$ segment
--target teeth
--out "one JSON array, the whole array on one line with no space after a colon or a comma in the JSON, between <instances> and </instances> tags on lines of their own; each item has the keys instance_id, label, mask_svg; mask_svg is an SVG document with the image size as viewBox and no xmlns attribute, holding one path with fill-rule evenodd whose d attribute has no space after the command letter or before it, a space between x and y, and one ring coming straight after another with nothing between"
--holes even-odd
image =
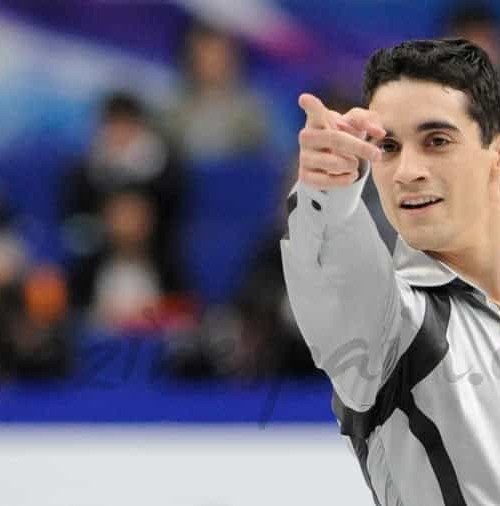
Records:
<instances>
[{"instance_id":1,"label":"teeth","mask_svg":"<svg viewBox=\"0 0 500 506\"><path fill-rule=\"evenodd\" d=\"M434 203L440 199L436 197L423 197L414 199L406 200L402 201L402 205L421 205L430 203Z\"/></svg>"}]
</instances>

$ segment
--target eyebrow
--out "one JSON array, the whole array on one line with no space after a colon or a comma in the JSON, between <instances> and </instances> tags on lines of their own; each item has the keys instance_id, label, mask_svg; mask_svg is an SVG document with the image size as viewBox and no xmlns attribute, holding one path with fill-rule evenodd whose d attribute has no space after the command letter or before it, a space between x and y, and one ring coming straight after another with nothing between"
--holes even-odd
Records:
<instances>
[{"instance_id":1,"label":"eyebrow","mask_svg":"<svg viewBox=\"0 0 500 506\"><path fill-rule=\"evenodd\" d=\"M419 124L416 129L417 132L424 132L430 130L450 130L460 132L459 128L452 124L446 121L438 120L432 120Z\"/></svg>"},{"instance_id":2,"label":"eyebrow","mask_svg":"<svg viewBox=\"0 0 500 506\"><path fill-rule=\"evenodd\" d=\"M450 130L460 132L459 128L451 123L441 120L432 120L419 124L414 130L419 133L428 131L433 130ZM395 137L395 133L390 129L385 129L386 133L385 138L390 137ZM368 136L367 141L369 142L373 141L373 137Z\"/></svg>"}]
</instances>

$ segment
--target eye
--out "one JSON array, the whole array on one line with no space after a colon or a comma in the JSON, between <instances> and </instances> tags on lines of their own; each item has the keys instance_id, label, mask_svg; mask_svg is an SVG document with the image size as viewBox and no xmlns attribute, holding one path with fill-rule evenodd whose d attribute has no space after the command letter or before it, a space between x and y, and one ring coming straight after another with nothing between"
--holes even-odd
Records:
<instances>
[{"instance_id":1,"label":"eye","mask_svg":"<svg viewBox=\"0 0 500 506\"><path fill-rule=\"evenodd\" d=\"M442 136L436 135L429 137L426 142L426 144L431 146L432 147L441 147L446 146L450 144L450 140Z\"/></svg>"},{"instance_id":2,"label":"eye","mask_svg":"<svg viewBox=\"0 0 500 506\"><path fill-rule=\"evenodd\" d=\"M399 147L399 146L395 141L387 139L385 139L378 144L378 148L384 153L393 153L397 151Z\"/></svg>"}]
</instances>

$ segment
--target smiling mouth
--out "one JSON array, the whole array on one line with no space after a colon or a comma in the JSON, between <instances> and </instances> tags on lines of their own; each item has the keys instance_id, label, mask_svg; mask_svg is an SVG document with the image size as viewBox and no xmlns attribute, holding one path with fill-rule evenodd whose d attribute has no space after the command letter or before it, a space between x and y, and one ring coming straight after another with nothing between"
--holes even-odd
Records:
<instances>
[{"instance_id":1,"label":"smiling mouth","mask_svg":"<svg viewBox=\"0 0 500 506\"><path fill-rule=\"evenodd\" d=\"M401 203L400 208L406 210L417 210L431 207L436 205L443 201L443 199L437 199L436 201L419 204L402 204Z\"/></svg>"}]
</instances>

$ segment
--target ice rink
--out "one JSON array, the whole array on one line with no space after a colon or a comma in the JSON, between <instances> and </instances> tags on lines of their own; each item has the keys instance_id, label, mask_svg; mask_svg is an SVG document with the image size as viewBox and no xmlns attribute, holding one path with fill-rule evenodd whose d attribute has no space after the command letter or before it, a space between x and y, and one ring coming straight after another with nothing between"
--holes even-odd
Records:
<instances>
[{"instance_id":1,"label":"ice rink","mask_svg":"<svg viewBox=\"0 0 500 506\"><path fill-rule=\"evenodd\" d=\"M295 506L373 505L357 462L334 426L322 425L268 427L261 429L255 426L217 426L213 428L162 426L52 426L32 428L6 425L0 429L0 503L4 506Z\"/></svg>"}]
</instances>

